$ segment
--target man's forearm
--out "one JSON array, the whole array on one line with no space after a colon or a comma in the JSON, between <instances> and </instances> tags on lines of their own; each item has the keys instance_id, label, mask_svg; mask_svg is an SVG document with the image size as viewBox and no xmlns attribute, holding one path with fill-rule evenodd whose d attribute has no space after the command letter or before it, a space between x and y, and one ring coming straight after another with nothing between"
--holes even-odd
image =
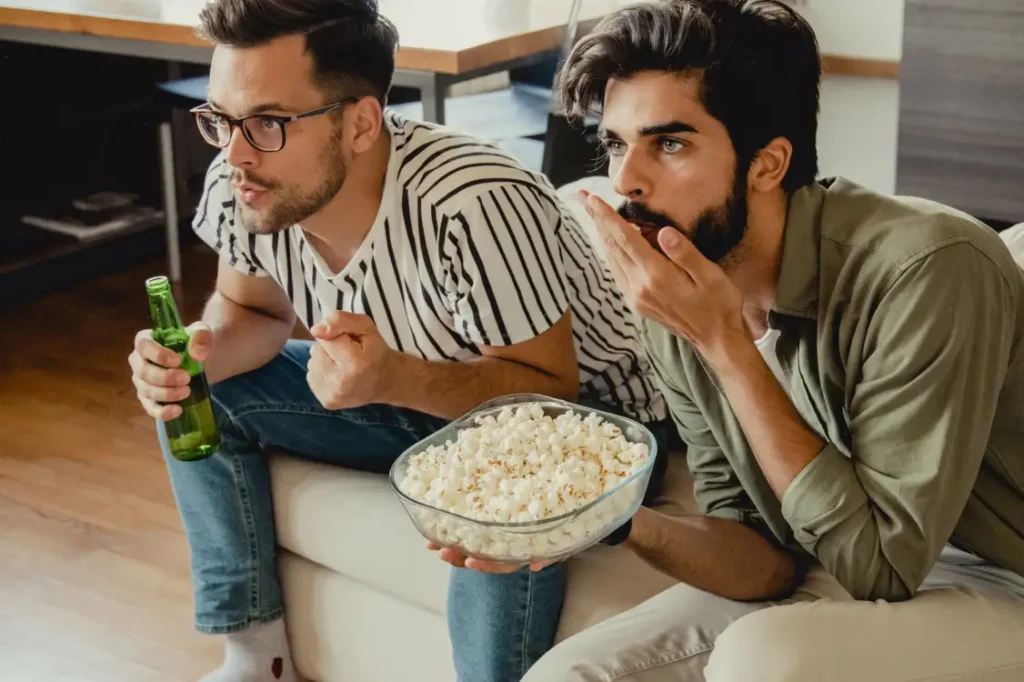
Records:
<instances>
[{"instance_id":1,"label":"man's forearm","mask_svg":"<svg viewBox=\"0 0 1024 682\"><path fill-rule=\"evenodd\" d=\"M729 599L741 601L769 599L790 593L798 583L799 567L795 556L773 546L757 532L737 522L705 516L671 517L642 506L634 517L629 537L625 544L651 565L670 576L697 588Z\"/></svg>"},{"instance_id":2,"label":"man's forearm","mask_svg":"<svg viewBox=\"0 0 1024 682\"><path fill-rule=\"evenodd\" d=\"M738 340L728 347L722 348L713 359L709 359L764 475L780 500L796 476L821 452L826 443L806 425L754 344L746 340Z\"/></svg>"},{"instance_id":3,"label":"man's forearm","mask_svg":"<svg viewBox=\"0 0 1024 682\"><path fill-rule=\"evenodd\" d=\"M536 368L510 361L496 358L482 358L466 362L446 362L428 361L402 354L387 402L398 407L416 410L447 419L458 418L482 403L497 397L514 393L536 393L566 400L576 400L578 392L578 383L560 378Z\"/></svg>"},{"instance_id":4,"label":"man's forearm","mask_svg":"<svg viewBox=\"0 0 1024 682\"><path fill-rule=\"evenodd\" d=\"M204 365L208 380L213 383L259 368L273 360L282 349L293 330L294 322L276 318L238 304L215 291L203 311L202 321L211 327L214 338L212 354Z\"/></svg>"}]
</instances>

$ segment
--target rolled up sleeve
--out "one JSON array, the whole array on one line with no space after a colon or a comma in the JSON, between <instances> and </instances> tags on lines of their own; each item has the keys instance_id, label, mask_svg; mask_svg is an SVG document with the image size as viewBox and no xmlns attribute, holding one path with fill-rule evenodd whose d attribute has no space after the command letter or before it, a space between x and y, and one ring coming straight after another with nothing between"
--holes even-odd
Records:
<instances>
[{"instance_id":1,"label":"rolled up sleeve","mask_svg":"<svg viewBox=\"0 0 1024 682\"><path fill-rule=\"evenodd\" d=\"M912 598L948 541L970 495L984 455L1008 363L1014 315L1010 285L995 264L972 244L959 243L936 250L903 267L870 312L860 356L860 376L848 406L851 442L849 455L829 443L794 480L783 495L781 510L797 541L820 561L855 598L896 601Z\"/></svg>"}]
</instances>

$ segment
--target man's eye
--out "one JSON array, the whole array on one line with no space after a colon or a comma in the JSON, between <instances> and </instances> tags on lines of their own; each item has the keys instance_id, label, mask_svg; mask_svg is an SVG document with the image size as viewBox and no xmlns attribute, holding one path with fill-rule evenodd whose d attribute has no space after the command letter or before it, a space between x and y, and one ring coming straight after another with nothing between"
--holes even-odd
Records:
<instances>
[{"instance_id":1,"label":"man's eye","mask_svg":"<svg viewBox=\"0 0 1024 682\"><path fill-rule=\"evenodd\" d=\"M606 140L602 143L610 156L619 156L625 153L626 147L622 141L618 140Z\"/></svg>"},{"instance_id":2,"label":"man's eye","mask_svg":"<svg viewBox=\"0 0 1024 682\"><path fill-rule=\"evenodd\" d=\"M659 142L662 151L671 154L681 151L686 146L682 141L671 138L662 138Z\"/></svg>"}]
</instances>

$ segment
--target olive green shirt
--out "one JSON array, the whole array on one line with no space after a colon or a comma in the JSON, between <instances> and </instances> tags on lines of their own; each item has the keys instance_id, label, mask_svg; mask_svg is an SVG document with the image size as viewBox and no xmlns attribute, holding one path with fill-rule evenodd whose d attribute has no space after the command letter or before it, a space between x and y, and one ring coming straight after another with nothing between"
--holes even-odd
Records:
<instances>
[{"instance_id":1,"label":"olive green shirt","mask_svg":"<svg viewBox=\"0 0 1024 682\"><path fill-rule=\"evenodd\" d=\"M828 442L822 451L799 473L780 500L766 481L733 411L709 367L692 346L654 322L645 321L645 340L663 391L687 448L697 501L704 513L749 524L777 544L815 557L855 598L898 600L912 597L948 542L1024 576L1024 275L995 231L950 208L919 199L882 196L842 179L829 179L798 190L790 199L775 301L767 322L780 332L775 351L783 371L783 385L807 426Z\"/></svg>"}]
</instances>

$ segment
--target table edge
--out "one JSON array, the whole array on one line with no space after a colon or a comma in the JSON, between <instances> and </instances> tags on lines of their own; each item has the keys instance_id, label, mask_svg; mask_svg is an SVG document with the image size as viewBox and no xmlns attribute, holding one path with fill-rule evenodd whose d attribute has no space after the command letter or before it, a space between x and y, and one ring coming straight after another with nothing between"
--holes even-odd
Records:
<instances>
[{"instance_id":1,"label":"table edge","mask_svg":"<svg viewBox=\"0 0 1024 682\"><path fill-rule=\"evenodd\" d=\"M99 15L73 14L21 8L0 7L0 26L84 34L102 38L125 39L193 47L210 47L209 43L199 36L193 26L142 21ZM553 26L459 50L444 50L400 46L396 59L397 68L457 76L477 70L510 62L523 57L559 49L564 33L564 26ZM890 79L898 79L900 62L834 54L822 54L823 75L843 75Z\"/></svg>"}]
</instances>

